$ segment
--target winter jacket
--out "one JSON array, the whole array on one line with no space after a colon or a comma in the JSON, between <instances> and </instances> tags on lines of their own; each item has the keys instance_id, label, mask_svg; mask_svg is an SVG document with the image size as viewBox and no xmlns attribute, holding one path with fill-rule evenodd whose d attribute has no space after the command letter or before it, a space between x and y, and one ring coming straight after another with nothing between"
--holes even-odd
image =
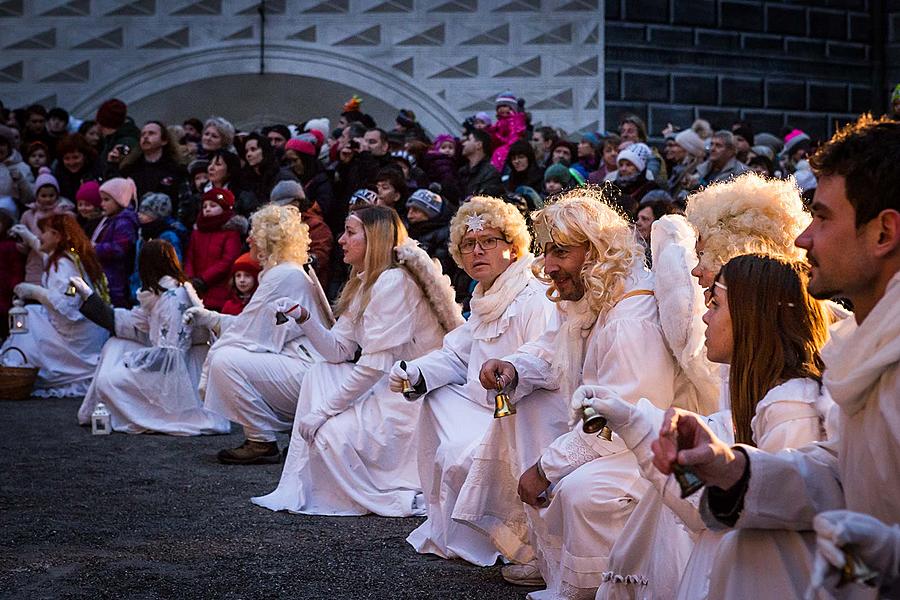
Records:
<instances>
[{"instance_id":1,"label":"winter jacket","mask_svg":"<svg viewBox=\"0 0 900 600\"><path fill-rule=\"evenodd\" d=\"M8 312L12 304L13 288L24 280L25 257L18 249L14 240L7 238L0 240L0 263L3 267L0 271L0 339L8 335Z\"/></svg>"},{"instance_id":2,"label":"winter jacket","mask_svg":"<svg viewBox=\"0 0 900 600\"><path fill-rule=\"evenodd\" d=\"M408 229L409 236L417 241L420 247L427 252L429 256L440 261L443 273L452 278L458 268L450 255L448 246L450 237L449 224L446 220L442 220L438 217L424 222L409 224Z\"/></svg>"},{"instance_id":3,"label":"winter jacket","mask_svg":"<svg viewBox=\"0 0 900 600\"><path fill-rule=\"evenodd\" d=\"M634 220L640 202L644 195L650 191L658 189L657 184L652 180L647 180L647 171L642 171L634 181L624 182L617 178L613 182L623 193L621 197L613 199L612 203L622 210L630 219Z\"/></svg>"},{"instance_id":4,"label":"winter jacket","mask_svg":"<svg viewBox=\"0 0 900 600\"><path fill-rule=\"evenodd\" d=\"M510 146L521 138L527 127L526 118L526 114L522 112L511 113L507 118L498 119L498 121L485 129L491 136L494 143L494 150L491 159L491 163L499 173L503 168Z\"/></svg>"},{"instance_id":5,"label":"winter jacket","mask_svg":"<svg viewBox=\"0 0 900 600\"><path fill-rule=\"evenodd\" d=\"M142 155L133 162L122 167L120 171L122 177L129 177L134 180L137 188L138 198L142 198L145 194L153 192L166 194L170 197L173 209L173 214L177 214L180 190L183 182L187 177L186 169L165 154L157 162L148 162Z\"/></svg>"},{"instance_id":6,"label":"winter jacket","mask_svg":"<svg viewBox=\"0 0 900 600\"><path fill-rule=\"evenodd\" d=\"M459 179L461 183L463 202L475 195L482 195L500 197L504 196L504 188L498 171L492 166L491 161L486 158L473 167L468 164L464 165L459 171Z\"/></svg>"},{"instance_id":7,"label":"winter jacket","mask_svg":"<svg viewBox=\"0 0 900 600\"><path fill-rule=\"evenodd\" d=\"M217 231L201 231L197 228L192 231L184 262L185 272L188 278L200 278L207 289L197 290L206 307L211 310L221 310L230 295L230 272L232 264L240 255L242 250L242 240L239 230L246 227L246 219L234 216Z\"/></svg>"},{"instance_id":8,"label":"winter jacket","mask_svg":"<svg viewBox=\"0 0 900 600\"><path fill-rule=\"evenodd\" d=\"M96 164L91 164L86 161L82 169L74 173L65 168L60 160L53 172L53 174L59 184L59 195L64 198L70 200L73 204L76 203L76 194L80 186L87 181L99 179L99 170Z\"/></svg>"},{"instance_id":9,"label":"winter jacket","mask_svg":"<svg viewBox=\"0 0 900 600\"><path fill-rule=\"evenodd\" d=\"M705 186L715 182L727 181L747 171L748 167L733 157L722 169L716 172L711 172L712 164L710 160L705 161L697 167L697 174L699 178L699 186Z\"/></svg>"},{"instance_id":10,"label":"winter jacket","mask_svg":"<svg viewBox=\"0 0 900 600\"><path fill-rule=\"evenodd\" d=\"M458 206L463 199L461 196L462 192L459 177L459 171L456 160L452 157L435 152L430 152L425 156L424 165L425 174L431 182L438 183L441 187L441 195L446 199Z\"/></svg>"},{"instance_id":11,"label":"winter jacket","mask_svg":"<svg viewBox=\"0 0 900 600\"><path fill-rule=\"evenodd\" d=\"M107 163L107 155L118 145L126 145L132 150L137 149L140 137L140 131L131 117L126 117L125 123L114 132L103 139L102 146L99 154L98 161L101 166L101 172L106 173L108 169L113 175L117 170L117 165L111 165Z\"/></svg>"},{"instance_id":12,"label":"winter jacket","mask_svg":"<svg viewBox=\"0 0 900 600\"><path fill-rule=\"evenodd\" d=\"M92 238L97 256L107 278L111 302L114 307L130 308L131 304L129 281L135 259L135 246L139 225L137 215L131 207L121 210L113 216L104 218L97 227Z\"/></svg>"},{"instance_id":13,"label":"winter jacket","mask_svg":"<svg viewBox=\"0 0 900 600\"><path fill-rule=\"evenodd\" d=\"M305 183L303 183L304 190L307 198L310 202L318 205L320 214L333 233L337 233L343 229L343 222L339 220L336 221L333 217L341 212L338 208L330 178L327 172L323 170L317 173Z\"/></svg>"},{"instance_id":14,"label":"winter jacket","mask_svg":"<svg viewBox=\"0 0 900 600\"><path fill-rule=\"evenodd\" d=\"M309 255L314 261L313 266L323 288L327 286L331 255L334 245L334 238L331 230L325 222L318 204L314 201L308 210L302 212L302 221L308 225L310 238Z\"/></svg>"}]
</instances>

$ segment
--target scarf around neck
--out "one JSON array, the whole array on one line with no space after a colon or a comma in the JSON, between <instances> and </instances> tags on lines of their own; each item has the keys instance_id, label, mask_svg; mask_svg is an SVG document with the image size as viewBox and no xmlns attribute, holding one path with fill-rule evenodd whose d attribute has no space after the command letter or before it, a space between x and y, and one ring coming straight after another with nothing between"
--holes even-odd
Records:
<instances>
[{"instance_id":1,"label":"scarf around neck","mask_svg":"<svg viewBox=\"0 0 900 600\"><path fill-rule=\"evenodd\" d=\"M505 313L510 305L516 298L534 278L531 267L535 257L529 253L509 265L495 280L489 289L485 291L483 284L479 282L475 288L470 302L471 316L478 320L473 329L473 338L483 340L492 339L502 334L506 327L499 327L498 319Z\"/></svg>"}]
</instances>

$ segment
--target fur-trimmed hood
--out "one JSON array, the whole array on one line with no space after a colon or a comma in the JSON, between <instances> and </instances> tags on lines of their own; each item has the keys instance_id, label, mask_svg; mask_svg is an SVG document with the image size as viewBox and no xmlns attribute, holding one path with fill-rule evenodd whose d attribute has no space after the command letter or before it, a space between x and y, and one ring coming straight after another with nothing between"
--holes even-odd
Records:
<instances>
[{"instance_id":1,"label":"fur-trimmed hood","mask_svg":"<svg viewBox=\"0 0 900 600\"><path fill-rule=\"evenodd\" d=\"M223 230L230 230L237 231L243 238L249 232L249 220L242 215L234 214L222 227Z\"/></svg>"},{"instance_id":2,"label":"fur-trimmed hood","mask_svg":"<svg viewBox=\"0 0 900 600\"><path fill-rule=\"evenodd\" d=\"M398 262L408 271L423 292L428 302L445 332L451 331L463 323L461 308L455 301L455 293L448 276L444 275L438 265L411 238L394 248Z\"/></svg>"}]
</instances>

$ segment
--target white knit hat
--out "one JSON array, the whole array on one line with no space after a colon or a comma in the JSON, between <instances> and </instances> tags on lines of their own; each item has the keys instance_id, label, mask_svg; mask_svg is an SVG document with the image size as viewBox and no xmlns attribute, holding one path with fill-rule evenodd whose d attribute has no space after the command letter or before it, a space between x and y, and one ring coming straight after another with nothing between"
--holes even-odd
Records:
<instances>
[{"instance_id":1,"label":"white knit hat","mask_svg":"<svg viewBox=\"0 0 900 600\"><path fill-rule=\"evenodd\" d=\"M675 137L675 143L681 147L690 154L694 156L701 157L705 156L705 146L704 142L697 133L690 129L679 132Z\"/></svg>"}]
</instances>

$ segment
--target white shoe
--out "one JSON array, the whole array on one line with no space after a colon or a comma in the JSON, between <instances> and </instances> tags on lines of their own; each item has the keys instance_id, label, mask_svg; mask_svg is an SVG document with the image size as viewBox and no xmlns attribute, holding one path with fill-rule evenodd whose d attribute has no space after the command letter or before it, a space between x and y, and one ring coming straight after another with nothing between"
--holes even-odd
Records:
<instances>
[{"instance_id":1,"label":"white shoe","mask_svg":"<svg viewBox=\"0 0 900 600\"><path fill-rule=\"evenodd\" d=\"M546 585L536 564L534 563L527 563L525 564L509 564L501 567L501 574L505 581L513 585L533 587Z\"/></svg>"}]
</instances>

